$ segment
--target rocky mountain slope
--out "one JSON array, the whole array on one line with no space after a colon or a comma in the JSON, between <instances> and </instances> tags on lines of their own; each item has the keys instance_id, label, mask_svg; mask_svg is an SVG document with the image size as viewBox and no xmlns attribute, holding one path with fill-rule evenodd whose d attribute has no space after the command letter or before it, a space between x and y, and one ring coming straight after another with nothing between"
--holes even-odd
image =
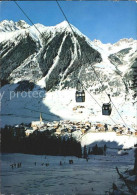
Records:
<instances>
[{"instance_id":1,"label":"rocky mountain slope","mask_svg":"<svg viewBox=\"0 0 137 195\"><path fill-rule=\"evenodd\" d=\"M34 27L29 25L24 21L14 22L5 20L0 23L0 46L1 68L0 74L2 79L2 86L6 83L15 83L26 80L36 83L41 86L46 88L47 91L51 90L68 88L72 88L76 87L78 77L81 82L95 94L100 94L105 89L114 96L118 96L122 91L126 96L131 88L133 91L134 96L136 96L137 90L137 68L136 47L137 41L132 39L123 39L114 44L104 44L97 40L91 41L77 29L72 25L74 31L74 35L65 21L55 26L47 27L37 23L36 26L39 30L41 34ZM94 72L93 67L94 67L99 77L103 83L104 87L101 86Z\"/></svg>"},{"instance_id":2,"label":"rocky mountain slope","mask_svg":"<svg viewBox=\"0 0 137 195\"><path fill-rule=\"evenodd\" d=\"M132 39L122 39L114 44L104 44L97 40L91 41L77 29L72 25L74 31L74 35L65 21L55 26L47 27L40 24L35 24L41 33L39 33L34 26L29 25L24 21L15 22L5 20L0 23L0 56L1 62L0 75L2 87L0 91L1 105L1 126L8 124L13 125L23 123L29 123L34 120L39 120L39 114L42 113L44 121L63 120L70 120L98 122L110 124L118 124L125 125L114 106L112 108L111 118L103 115L102 116L101 105L109 101L105 93L110 93L112 99L121 116L130 128L135 128L136 124L136 108L134 102L137 95L137 62L136 47L137 41ZM84 87L88 89L86 92L86 101L79 105L75 100L75 90L79 78ZM101 85L98 78L102 81L103 87ZM28 92L22 94L17 92Z\"/></svg>"}]
</instances>

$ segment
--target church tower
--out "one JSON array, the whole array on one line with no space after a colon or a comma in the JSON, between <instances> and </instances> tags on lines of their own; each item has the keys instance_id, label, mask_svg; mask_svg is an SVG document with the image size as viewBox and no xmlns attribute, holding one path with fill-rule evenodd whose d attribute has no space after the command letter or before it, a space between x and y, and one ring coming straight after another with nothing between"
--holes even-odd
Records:
<instances>
[{"instance_id":1,"label":"church tower","mask_svg":"<svg viewBox=\"0 0 137 195\"><path fill-rule=\"evenodd\" d=\"M40 123L42 123L43 122L42 115L40 112Z\"/></svg>"}]
</instances>

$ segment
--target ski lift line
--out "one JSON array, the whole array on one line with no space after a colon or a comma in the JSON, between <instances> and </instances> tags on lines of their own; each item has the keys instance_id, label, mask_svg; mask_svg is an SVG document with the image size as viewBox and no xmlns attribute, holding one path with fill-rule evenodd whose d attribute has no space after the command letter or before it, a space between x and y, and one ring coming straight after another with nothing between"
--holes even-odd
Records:
<instances>
[{"instance_id":1,"label":"ski lift line","mask_svg":"<svg viewBox=\"0 0 137 195\"><path fill-rule=\"evenodd\" d=\"M74 32L65 14L58 1L59 0L56 0L56 2L63 15L68 23L75 37L76 37ZM97 73L93 66L91 66L96 76L102 87L103 89L103 84L101 80L97 74ZM124 125L128 127L127 125L120 114L118 110L112 101L111 99L111 101L117 112L122 120L124 124ZM85 52L85 54L89 62L90 62L90 61L87 55L86 54ZM109 93L108 95L105 88L105 92L108 97L109 97Z\"/></svg>"},{"instance_id":2,"label":"ski lift line","mask_svg":"<svg viewBox=\"0 0 137 195\"><path fill-rule=\"evenodd\" d=\"M30 22L36 29L40 34L42 37L43 35L36 26L33 22L25 12L15 0L14 1L14 2L17 6L27 18Z\"/></svg>"},{"instance_id":3,"label":"ski lift line","mask_svg":"<svg viewBox=\"0 0 137 195\"><path fill-rule=\"evenodd\" d=\"M92 98L93 100L94 98L94 100L99 106L100 108L101 106L97 101L91 94L83 84L79 81L80 83L83 87L88 93Z\"/></svg>"},{"instance_id":4,"label":"ski lift line","mask_svg":"<svg viewBox=\"0 0 137 195\"><path fill-rule=\"evenodd\" d=\"M42 34L33 22L25 12L19 5L15 0L14 1L14 2L17 6L27 18L36 29L41 35L42 37ZM63 10L57 0L56 1L60 9L69 25L73 33L74 37L76 37L76 36L73 29L68 20ZM88 90L84 87L89 94L92 98L92 100L93 98L95 102L101 107L101 106L91 94ZM38 112L40 111L33 110L28 108L24 108L26 109L37 112ZM91 66L93 69L95 73L98 78L99 80L99 78L96 72L92 66ZM56 115L49 114L42 112L40 112L46 114L47 115L54 116ZM82 69L82 65L80 71L81 74ZM116 124L112 118L111 120ZM81 83L80 80L79 82ZM79 75L80 77L80 74Z\"/></svg>"},{"instance_id":5,"label":"ski lift line","mask_svg":"<svg viewBox=\"0 0 137 195\"><path fill-rule=\"evenodd\" d=\"M91 94L83 84L79 81L80 83L87 92L88 92L92 99L94 99L94 100L99 106L99 107L103 108L102 107L98 102ZM116 122L112 119L113 118L109 116L110 118L113 122L113 123L117 125Z\"/></svg>"},{"instance_id":6,"label":"ski lift line","mask_svg":"<svg viewBox=\"0 0 137 195\"><path fill-rule=\"evenodd\" d=\"M74 37L76 37L73 29L67 18L65 14L58 1L59 0L56 0L56 2L62 13L64 17L68 23L73 33Z\"/></svg>"},{"instance_id":7,"label":"ski lift line","mask_svg":"<svg viewBox=\"0 0 137 195\"><path fill-rule=\"evenodd\" d=\"M88 92L92 99L94 99L94 100L99 106L99 108L100 106L102 110L102 107L98 102L91 94L87 89L80 81L81 80L78 80L79 82L87 92ZM112 120L115 125L117 125L117 123L112 119L113 118L109 116L111 120ZM110 100L111 102L110 96L108 94Z\"/></svg>"},{"instance_id":8,"label":"ski lift line","mask_svg":"<svg viewBox=\"0 0 137 195\"><path fill-rule=\"evenodd\" d=\"M73 29L66 16L58 1L59 0L56 0L57 4L60 9L62 13L69 25L73 33L74 37L76 37L76 36ZM93 70L100 82L102 86L103 86L100 79L97 74L94 68L92 67L94 66L91 66ZM89 61L90 61L88 57L89 56L86 56L88 60ZM85 52L85 54L86 54L86 53Z\"/></svg>"},{"instance_id":9,"label":"ski lift line","mask_svg":"<svg viewBox=\"0 0 137 195\"><path fill-rule=\"evenodd\" d=\"M34 24L34 26L38 32L42 35L42 33L41 33L33 22L28 16L25 12L19 5L15 0L14 1L14 2L22 12L27 18L31 23L33 26ZM57 0L56 1L60 9L63 14L71 29L73 33L74 37L76 37L74 31L69 22L65 14ZM102 106L94 99L94 97L87 91L90 95L96 102L100 107ZM82 65L80 71L80 73L82 69ZM34 111L36 110L31 110ZM55 115L50 115L53 116Z\"/></svg>"},{"instance_id":10,"label":"ski lift line","mask_svg":"<svg viewBox=\"0 0 137 195\"><path fill-rule=\"evenodd\" d=\"M112 104L119 115L123 122L126 127L128 128L128 126L123 119L117 108L113 102L112 101L111 99Z\"/></svg>"},{"instance_id":11,"label":"ski lift line","mask_svg":"<svg viewBox=\"0 0 137 195\"><path fill-rule=\"evenodd\" d=\"M58 1L59 0L56 0L56 2L62 13L64 17L69 25L69 27L70 27L75 38L77 39L77 38L73 29L66 16ZM79 74L78 78L79 78L82 70L82 65L79 72Z\"/></svg>"},{"instance_id":12,"label":"ski lift line","mask_svg":"<svg viewBox=\"0 0 137 195\"><path fill-rule=\"evenodd\" d=\"M27 18L36 29L41 35L43 35L36 26L33 22L25 12L19 5L15 0L14 1L14 2L17 6ZM75 34L72 27L71 26L65 14L60 5L58 1L56 0L58 6L63 14L71 29L75 37ZM93 66L91 66L93 70L96 75L96 76L101 84L103 88L103 85L95 70ZM124 123L125 125L125 123L120 114L118 111L117 109L117 111L121 118ZM87 59L89 60L88 56ZM107 92L106 94L108 95ZM106 90L105 91L106 93ZM113 104L114 106L114 103Z\"/></svg>"},{"instance_id":13,"label":"ski lift line","mask_svg":"<svg viewBox=\"0 0 137 195\"><path fill-rule=\"evenodd\" d=\"M79 81L83 87L89 94L99 106L99 107L103 108L101 106L98 102L90 93L84 85ZM113 118L109 116L110 118L113 122L113 123L117 125L117 123L112 119Z\"/></svg>"}]
</instances>

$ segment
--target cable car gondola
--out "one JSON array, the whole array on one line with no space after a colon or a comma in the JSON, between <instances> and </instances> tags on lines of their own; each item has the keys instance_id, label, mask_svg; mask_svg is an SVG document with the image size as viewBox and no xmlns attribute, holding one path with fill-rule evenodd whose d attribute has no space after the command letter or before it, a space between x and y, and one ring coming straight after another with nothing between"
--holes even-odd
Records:
<instances>
[{"instance_id":1,"label":"cable car gondola","mask_svg":"<svg viewBox=\"0 0 137 195\"><path fill-rule=\"evenodd\" d=\"M110 100L110 102L109 103L104 103L102 106L102 115L111 115L112 110L111 103L110 105L111 100L110 98L110 94L108 94L108 96Z\"/></svg>"},{"instance_id":2,"label":"cable car gondola","mask_svg":"<svg viewBox=\"0 0 137 195\"><path fill-rule=\"evenodd\" d=\"M75 96L76 102L85 102L85 92L79 80L78 80L76 88L76 91Z\"/></svg>"},{"instance_id":3,"label":"cable car gondola","mask_svg":"<svg viewBox=\"0 0 137 195\"><path fill-rule=\"evenodd\" d=\"M110 103L104 103L102 107L102 115L111 115L112 108Z\"/></svg>"},{"instance_id":4,"label":"cable car gondola","mask_svg":"<svg viewBox=\"0 0 137 195\"><path fill-rule=\"evenodd\" d=\"M75 98L76 98L76 102L85 102L85 91L83 90L81 91L76 91Z\"/></svg>"}]
</instances>

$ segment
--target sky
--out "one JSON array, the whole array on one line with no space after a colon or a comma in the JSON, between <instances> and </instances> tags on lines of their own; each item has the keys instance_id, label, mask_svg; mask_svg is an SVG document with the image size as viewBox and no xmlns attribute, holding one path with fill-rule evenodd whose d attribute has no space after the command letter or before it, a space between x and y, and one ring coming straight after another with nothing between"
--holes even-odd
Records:
<instances>
[{"instance_id":1,"label":"sky","mask_svg":"<svg viewBox=\"0 0 137 195\"><path fill-rule=\"evenodd\" d=\"M112 1L59 1L59 2L67 17L70 23L79 29L85 35L92 40L97 39L104 43L114 43L118 41L123 38L130 38L137 39L137 3L134 1L120 1L116 2ZM34 23L38 23L42 24L46 26L53 26L65 20L65 19L58 7L56 1L18 1L18 3L24 11ZM16 22L20 20L24 20L31 25L28 19L26 18L13 1L5 1L0 3L0 21L5 20L12 20Z\"/></svg>"}]
</instances>

